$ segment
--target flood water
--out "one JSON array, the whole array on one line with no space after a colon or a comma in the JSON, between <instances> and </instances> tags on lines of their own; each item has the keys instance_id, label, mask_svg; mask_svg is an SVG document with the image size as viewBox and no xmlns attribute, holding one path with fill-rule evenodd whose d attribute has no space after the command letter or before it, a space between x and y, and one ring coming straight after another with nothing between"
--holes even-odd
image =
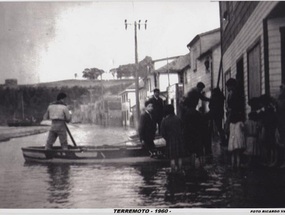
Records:
<instances>
[{"instance_id":1,"label":"flood water","mask_svg":"<svg viewBox=\"0 0 285 215\"><path fill-rule=\"evenodd\" d=\"M246 169L239 171L231 171L227 166L216 163L207 165L202 169L188 170L185 175L175 175L169 174L169 166L154 164L139 164L135 165L121 164L116 165L112 164L64 165L50 165L26 164L22 155L21 147L35 145L43 145L47 137L47 133L25 137L13 139L7 142L1 142L0 159L0 208L92 208L96 209L105 208L137 207L200 208L268 208L279 207L284 208L285 204L283 197L285 192L285 170L264 168ZM98 126L84 125L78 125L69 127L78 145L92 144L96 145L120 143L126 140L130 131L123 128L102 128Z\"/></svg>"}]
</instances>

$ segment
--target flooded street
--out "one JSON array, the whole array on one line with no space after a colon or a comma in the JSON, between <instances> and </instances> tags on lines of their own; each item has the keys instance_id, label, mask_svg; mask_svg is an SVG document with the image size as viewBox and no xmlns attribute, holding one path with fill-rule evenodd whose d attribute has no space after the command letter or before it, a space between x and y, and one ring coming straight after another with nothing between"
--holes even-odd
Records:
<instances>
[{"instance_id":1,"label":"flooded street","mask_svg":"<svg viewBox=\"0 0 285 215\"><path fill-rule=\"evenodd\" d=\"M262 208L279 207L284 208L283 196L285 192L285 170L270 168L243 169L239 171L233 171L222 165L216 163L207 165L202 169L188 170L185 175L175 175L169 174L169 167L161 164L139 164L135 165L121 164L55 165L26 164L22 155L21 147L43 145L47 137L46 133L26 137L13 139L7 142L1 142L0 159L0 208L105 208L138 207L215 208ZM92 125L71 125L70 129L78 145L98 145L120 143L126 141L131 131L123 128L104 128Z\"/></svg>"}]
</instances>

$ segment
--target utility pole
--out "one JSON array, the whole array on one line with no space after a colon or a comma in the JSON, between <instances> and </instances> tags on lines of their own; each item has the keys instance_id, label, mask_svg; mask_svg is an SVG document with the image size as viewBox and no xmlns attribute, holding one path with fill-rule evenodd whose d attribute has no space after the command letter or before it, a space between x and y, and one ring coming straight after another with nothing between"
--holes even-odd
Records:
<instances>
[{"instance_id":1,"label":"utility pole","mask_svg":"<svg viewBox=\"0 0 285 215\"><path fill-rule=\"evenodd\" d=\"M141 25L144 25L146 31L147 25L147 21L146 19L144 24L141 24L141 20L139 20L137 24L137 21L134 21L134 32L135 50L135 87L136 105L136 120L137 124L136 126L138 129L138 124L140 117L140 108L139 91L139 82L138 65L138 53L137 36L137 28L140 30ZM128 23L126 19L125 20L125 28L127 31L127 26L130 25L132 25L132 23Z\"/></svg>"}]
</instances>

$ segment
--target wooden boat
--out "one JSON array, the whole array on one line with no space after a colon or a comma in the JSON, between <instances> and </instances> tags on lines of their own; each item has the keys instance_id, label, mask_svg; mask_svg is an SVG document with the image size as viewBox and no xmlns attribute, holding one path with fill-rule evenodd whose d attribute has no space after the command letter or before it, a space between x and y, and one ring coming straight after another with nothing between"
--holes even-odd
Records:
<instances>
[{"instance_id":1,"label":"wooden boat","mask_svg":"<svg viewBox=\"0 0 285 215\"><path fill-rule=\"evenodd\" d=\"M69 146L68 150L64 150L59 146L53 147L52 150L47 150L42 146L34 146L26 147L22 148L23 155L26 161L27 162L50 163L128 163L151 162L164 162L168 161L165 155L165 146L158 146L157 148L156 155L151 156L150 152L144 150L139 146L133 145L135 146L112 146L107 145L103 146Z\"/></svg>"}]
</instances>

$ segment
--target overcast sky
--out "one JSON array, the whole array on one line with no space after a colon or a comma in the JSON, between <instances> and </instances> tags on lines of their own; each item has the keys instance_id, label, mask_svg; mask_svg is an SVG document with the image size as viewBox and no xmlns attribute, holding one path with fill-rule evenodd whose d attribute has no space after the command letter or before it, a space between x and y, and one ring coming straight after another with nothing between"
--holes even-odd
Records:
<instances>
[{"instance_id":1,"label":"overcast sky","mask_svg":"<svg viewBox=\"0 0 285 215\"><path fill-rule=\"evenodd\" d=\"M105 2L101 1L71 2L0 2L0 58L1 68L0 84L4 83L4 79L17 78L19 84L27 84L68 79L73 79L76 72L80 78L84 69L94 67L108 71L121 65L135 62L134 45L134 26L129 26L125 31L124 20L127 19L129 23L140 20L148 20L147 29L141 28L138 32L138 57L140 62L145 56L150 56L153 60L163 58L187 54L188 50L186 46L196 35L219 27L219 7L218 2L200 1L124 1Z\"/></svg>"}]
</instances>

